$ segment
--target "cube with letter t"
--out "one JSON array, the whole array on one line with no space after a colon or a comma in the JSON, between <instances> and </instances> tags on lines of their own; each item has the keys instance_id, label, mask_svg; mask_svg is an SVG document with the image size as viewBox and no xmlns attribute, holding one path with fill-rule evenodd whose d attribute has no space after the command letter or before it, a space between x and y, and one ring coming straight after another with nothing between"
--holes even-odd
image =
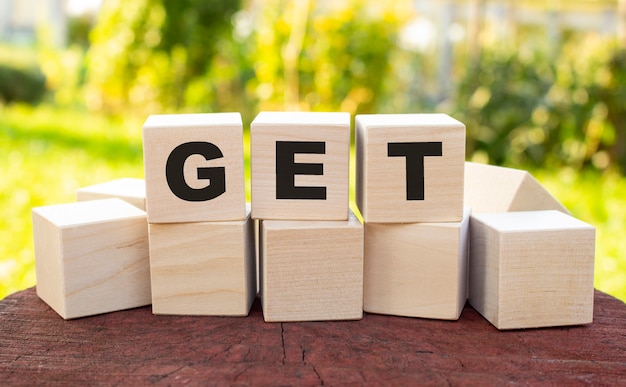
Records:
<instances>
[{"instance_id":1,"label":"cube with letter t","mask_svg":"<svg viewBox=\"0 0 626 387\"><path fill-rule=\"evenodd\" d=\"M251 169L252 217L259 219L298 220L348 220L350 134L350 113L330 112L261 112L251 124Z\"/></svg>"},{"instance_id":2,"label":"cube with letter t","mask_svg":"<svg viewBox=\"0 0 626 387\"><path fill-rule=\"evenodd\" d=\"M146 189L146 203L149 223L168 223L242 220L246 217L243 154L243 128L240 113L211 113L209 114L189 114L155 115L148 117L143 127L144 162Z\"/></svg>"},{"instance_id":3,"label":"cube with letter t","mask_svg":"<svg viewBox=\"0 0 626 387\"><path fill-rule=\"evenodd\" d=\"M356 201L365 222L391 223L410 222L460 222L463 216L463 204L465 144L465 126L460 122L444 114L373 114L371 115L357 115L356 120L356 151L357 165L356 188Z\"/></svg>"}]
</instances>

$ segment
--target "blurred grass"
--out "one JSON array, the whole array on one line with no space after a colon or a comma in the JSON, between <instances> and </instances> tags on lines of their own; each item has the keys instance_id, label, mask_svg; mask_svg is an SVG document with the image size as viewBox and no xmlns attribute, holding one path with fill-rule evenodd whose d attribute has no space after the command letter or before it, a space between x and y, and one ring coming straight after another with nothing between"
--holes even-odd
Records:
<instances>
[{"instance_id":1,"label":"blurred grass","mask_svg":"<svg viewBox=\"0 0 626 387\"><path fill-rule=\"evenodd\" d=\"M602 174L587 170L581 171L570 168L565 168L558 171L537 170L532 172L535 177L557 198L571 211L572 215L596 227L596 250L594 280L596 288L612 295L626 302L626 178L615 172L607 171Z\"/></svg>"},{"instance_id":2,"label":"blurred grass","mask_svg":"<svg viewBox=\"0 0 626 387\"><path fill-rule=\"evenodd\" d=\"M0 234L4 242L0 245L0 298L18 290L33 286L35 281L31 212L32 207L74 201L76 188L121 177L143 177L141 138L141 123L129 126L121 122L83 113L42 106L35 108L14 105L10 107L0 108L0 204L3 212L0 218Z\"/></svg>"},{"instance_id":3,"label":"blurred grass","mask_svg":"<svg viewBox=\"0 0 626 387\"><path fill-rule=\"evenodd\" d=\"M13 292L35 285L35 278L31 214L32 207L74 201L76 188L122 177L143 177L141 130L143 118L118 120L78 111L64 110L44 105L37 108L15 105L0 108L0 177L0 204L3 212L0 218L0 230L4 243L0 244L0 299ZM532 174L578 218L596 226L596 246L595 287L626 302L626 179L616 173L599 173L563 169L559 170L532 170ZM249 168L247 168L247 184L249 193Z\"/></svg>"}]
</instances>

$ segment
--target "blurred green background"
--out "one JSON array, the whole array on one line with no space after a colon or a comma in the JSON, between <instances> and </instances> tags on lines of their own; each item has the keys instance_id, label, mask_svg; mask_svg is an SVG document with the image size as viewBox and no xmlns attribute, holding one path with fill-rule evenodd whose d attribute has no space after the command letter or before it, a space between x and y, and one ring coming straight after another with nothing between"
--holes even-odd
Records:
<instances>
[{"instance_id":1,"label":"blurred green background","mask_svg":"<svg viewBox=\"0 0 626 387\"><path fill-rule=\"evenodd\" d=\"M76 188L122 177L143 177L141 126L148 114L159 113L238 111L243 115L245 129L260 110L348 111L353 115L361 113L443 112L467 124L467 159L528 170L577 217L597 227L595 287L626 301L626 42L626 0L518 1L365 1L349 0L323 1L119 0L0 0L0 204L3 212L0 218L0 298L35 284L31 215L31 207L73 201Z\"/></svg>"}]
</instances>

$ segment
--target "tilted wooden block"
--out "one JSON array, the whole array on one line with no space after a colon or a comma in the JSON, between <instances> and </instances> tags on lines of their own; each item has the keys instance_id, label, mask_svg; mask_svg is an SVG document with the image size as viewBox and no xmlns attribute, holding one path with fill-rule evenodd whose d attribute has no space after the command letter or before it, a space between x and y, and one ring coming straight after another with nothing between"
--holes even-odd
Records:
<instances>
[{"instance_id":1,"label":"tilted wooden block","mask_svg":"<svg viewBox=\"0 0 626 387\"><path fill-rule=\"evenodd\" d=\"M32 209L37 285L37 294L60 315L65 319L70 319L147 305L151 303L148 240L148 226L145 212L117 198L106 199L40 207Z\"/></svg>"},{"instance_id":2,"label":"tilted wooden block","mask_svg":"<svg viewBox=\"0 0 626 387\"><path fill-rule=\"evenodd\" d=\"M378 223L365 223L364 271L364 311L374 313L426 318L455 320L459 318L467 299L469 218L470 210L466 207L462 222L386 224Z\"/></svg>"},{"instance_id":3,"label":"tilted wooden block","mask_svg":"<svg viewBox=\"0 0 626 387\"><path fill-rule=\"evenodd\" d=\"M344 220L348 218L350 135L350 113L294 112L261 112L251 124L251 184L252 214L255 219L308 220Z\"/></svg>"},{"instance_id":4,"label":"tilted wooden block","mask_svg":"<svg viewBox=\"0 0 626 387\"><path fill-rule=\"evenodd\" d=\"M143 179L131 178L122 178L89 186L78 189L76 193L77 201L82 201L95 200L109 198L119 198L145 211L145 182Z\"/></svg>"},{"instance_id":5,"label":"tilted wooden block","mask_svg":"<svg viewBox=\"0 0 626 387\"><path fill-rule=\"evenodd\" d=\"M164 224L150 224L150 257L152 288L152 306L154 314L247 316L257 293L254 236L254 223L251 219L248 210L246 219L237 221Z\"/></svg>"},{"instance_id":6,"label":"tilted wooden block","mask_svg":"<svg viewBox=\"0 0 626 387\"><path fill-rule=\"evenodd\" d=\"M556 199L527 171L477 163L471 162L465 162L465 187L464 200L465 206L471 207L474 214L483 213L518 211L555 210L569 214L568 210Z\"/></svg>"},{"instance_id":7,"label":"tilted wooden block","mask_svg":"<svg viewBox=\"0 0 626 387\"><path fill-rule=\"evenodd\" d=\"M149 223L165 223L240 220L245 219L245 195L244 176L243 131L240 113L213 113L211 114L189 114L155 115L148 117L143 127L144 164L146 187L146 198Z\"/></svg>"},{"instance_id":8,"label":"tilted wooden block","mask_svg":"<svg viewBox=\"0 0 626 387\"><path fill-rule=\"evenodd\" d=\"M458 121L444 114L375 114L356 116L356 202L365 222L391 223L412 222L459 222L463 216L463 189L465 146L465 126Z\"/></svg>"},{"instance_id":9,"label":"tilted wooden block","mask_svg":"<svg viewBox=\"0 0 626 387\"><path fill-rule=\"evenodd\" d=\"M585 324L593 322L593 281L595 240L595 227L557 210L476 214L470 217L470 256L469 303L498 329L510 329Z\"/></svg>"},{"instance_id":10,"label":"tilted wooden block","mask_svg":"<svg viewBox=\"0 0 626 387\"><path fill-rule=\"evenodd\" d=\"M267 322L337 320L358 319L362 318L363 270L363 226L351 212L347 221L297 221L263 220L260 227L260 258L261 296L264 318Z\"/></svg>"}]
</instances>

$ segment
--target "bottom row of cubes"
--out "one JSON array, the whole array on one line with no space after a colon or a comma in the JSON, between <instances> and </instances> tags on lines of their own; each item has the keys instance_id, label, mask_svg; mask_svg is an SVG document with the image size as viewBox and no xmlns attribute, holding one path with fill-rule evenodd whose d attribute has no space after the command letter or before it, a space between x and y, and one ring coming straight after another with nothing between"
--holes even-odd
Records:
<instances>
[{"instance_id":1,"label":"bottom row of cubes","mask_svg":"<svg viewBox=\"0 0 626 387\"><path fill-rule=\"evenodd\" d=\"M246 219L241 221L156 224L148 225L145 212L119 199L105 199L34 208L33 217L38 295L66 320L151 304L154 314L246 316L259 291L265 321L359 320L364 312L437 319L458 320L467 300L498 329L505 329L584 324L592 322L595 229L591 226L559 211L536 211L470 215L466 208L462 222L451 223L363 224L351 213L348 221L319 221L251 220L249 211Z\"/></svg>"}]
</instances>

